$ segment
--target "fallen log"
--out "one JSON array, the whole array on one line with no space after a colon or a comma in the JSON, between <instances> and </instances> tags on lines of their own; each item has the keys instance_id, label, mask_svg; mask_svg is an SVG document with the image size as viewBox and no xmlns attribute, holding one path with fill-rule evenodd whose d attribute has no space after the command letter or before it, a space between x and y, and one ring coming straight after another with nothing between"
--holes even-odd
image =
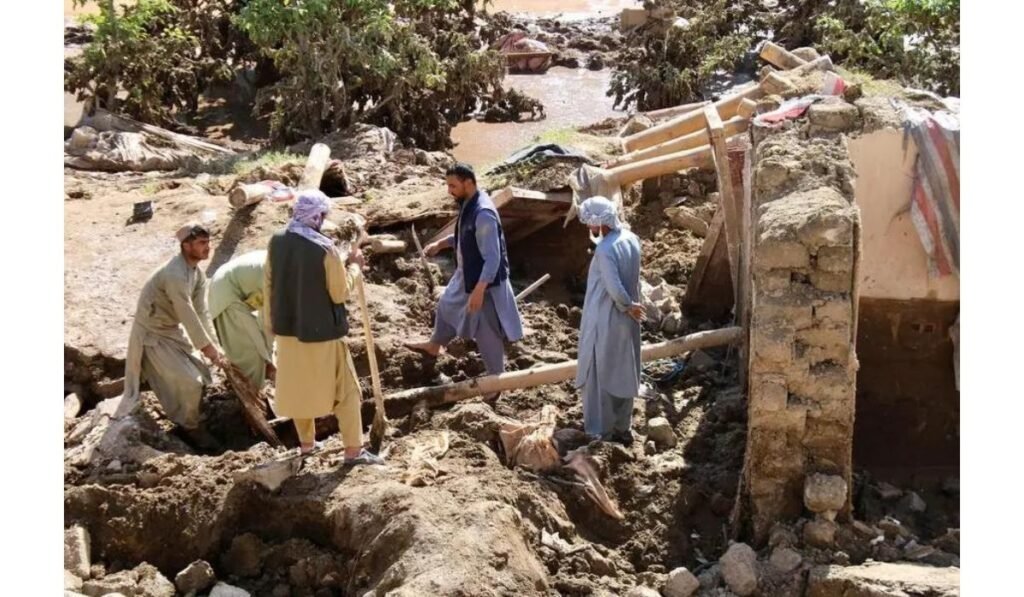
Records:
<instances>
[{"instance_id":1,"label":"fallen log","mask_svg":"<svg viewBox=\"0 0 1024 597\"><path fill-rule=\"evenodd\" d=\"M234 189L229 193L228 198L230 205L236 209L257 203L275 190L272 186L260 183L254 184L246 184L240 185Z\"/></svg>"},{"instance_id":2,"label":"fallen log","mask_svg":"<svg viewBox=\"0 0 1024 597\"><path fill-rule=\"evenodd\" d=\"M401 416L410 412L415 404L422 402L431 408L453 403L476 396L563 382L574 377L577 370L577 360L541 366L523 370L474 378L455 383L429 387L411 389L391 394L385 397L385 406L388 416ZM739 341L742 336L742 327L730 327L716 330L695 333L679 338L641 347L641 359L645 362L671 357L687 351L731 344Z\"/></svg>"},{"instance_id":3,"label":"fallen log","mask_svg":"<svg viewBox=\"0 0 1024 597\"><path fill-rule=\"evenodd\" d=\"M370 236L370 244L371 250L376 254L404 253L407 247L405 241L392 238L384 238Z\"/></svg>"},{"instance_id":4,"label":"fallen log","mask_svg":"<svg viewBox=\"0 0 1024 597\"><path fill-rule=\"evenodd\" d=\"M642 113L649 118L656 120L666 118L677 116L688 113L694 110L702 108L710 103L709 101L702 101L645 112Z\"/></svg>"}]
</instances>

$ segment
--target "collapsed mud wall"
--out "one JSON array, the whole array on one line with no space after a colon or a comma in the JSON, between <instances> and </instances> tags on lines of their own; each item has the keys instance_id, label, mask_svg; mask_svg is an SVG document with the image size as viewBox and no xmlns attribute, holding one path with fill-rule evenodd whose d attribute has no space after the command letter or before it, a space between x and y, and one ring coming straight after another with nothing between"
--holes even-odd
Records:
<instances>
[{"instance_id":1,"label":"collapsed mud wall","mask_svg":"<svg viewBox=\"0 0 1024 597\"><path fill-rule=\"evenodd\" d=\"M755 125L751 214L752 307L749 358L749 423L744 494L748 500L754 540L761 543L776 520L797 518L802 512L805 481L813 474L840 475L851 488L852 453L857 362L855 351L857 264L859 256L859 211L854 202L853 171L842 130L856 125L857 108L838 99L811 107L807 119L770 128ZM850 504L848 495L840 514L848 516Z\"/></svg>"}]
</instances>

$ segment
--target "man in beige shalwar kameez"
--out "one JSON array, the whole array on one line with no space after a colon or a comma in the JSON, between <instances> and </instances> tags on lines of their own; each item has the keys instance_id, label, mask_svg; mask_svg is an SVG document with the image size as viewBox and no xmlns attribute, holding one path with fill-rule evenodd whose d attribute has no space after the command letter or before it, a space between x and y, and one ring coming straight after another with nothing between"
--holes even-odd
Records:
<instances>
[{"instance_id":1,"label":"man in beige shalwar kameez","mask_svg":"<svg viewBox=\"0 0 1024 597\"><path fill-rule=\"evenodd\" d=\"M200 403L203 386L211 381L210 370L195 351L197 349L214 364L221 363L222 355L214 340L215 334L207 308L207 277L196 265L210 256L210 233L201 226L191 223L180 229L176 235L181 252L151 274L141 291L127 350L124 400L137 401L141 382L146 381L157 396L167 417L189 432L198 432L200 417Z\"/></svg>"},{"instance_id":2,"label":"man in beige shalwar kameez","mask_svg":"<svg viewBox=\"0 0 1024 597\"><path fill-rule=\"evenodd\" d=\"M264 319L277 343L277 365L275 410L278 415L292 418L300 441L300 453L307 454L315 450L315 418L333 413L337 419L344 446L346 464L381 464L384 460L362 448L361 393L351 355L343 339L349 330L345 303L363 262L362 255L357 249L347 257L347 266L334 243L319 231L330 208L328 197L318 190L306 190L298 197L289 226L272 237L264 270Z\"/></svg>"},{"instance_id":3,"label":"man in beige shalwar kameez","mask_svg":"<svg viewBox=\"0 0 1024 597\"><path fill-rule=\"evenodd\" d=\"M219 341L229 361L236 365L258 388L262 387L266 378L274 375L272 342L265 332L265 326L262 321L264 270L267 252L262 250L249 252L232 259L220 267L212 277L209 286L208 302L210 314Z\"/></svg>"}]
</instances>

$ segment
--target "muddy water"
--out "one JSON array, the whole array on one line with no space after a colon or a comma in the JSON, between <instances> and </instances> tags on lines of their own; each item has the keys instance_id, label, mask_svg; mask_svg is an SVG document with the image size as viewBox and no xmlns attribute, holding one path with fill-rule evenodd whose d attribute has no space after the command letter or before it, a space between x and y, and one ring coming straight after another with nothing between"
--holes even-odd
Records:
<instances>
[{"instance_id":1,"label":"muddy water","mask_svg":"<svg viewBox=\"0 0 1024 597\"><path fill-rule=\"evenodd\" d=\"M535 138L544 135L546 141L558 142L558 131L572 127L591 123L624 113L612 109L613 99L605 95L613 72L609 68L599 71L553 67L542 75L507 75L504 84L506 88L513 87L544 103L547 117L540 121L497 123L470 121L461 123L454 128L452 138L456 146L453 153L458 160L468 162L479 169L496 164L514 151L533 142Z\"/></svg>"},{"instance_id":2,"label":"muddy water","mask_svg":"<svg viewBox=\"0 0 1024 597\"><path fill-rule=\"evenodd\" d=\"M617 14L624 8L641 6L642 2L638 0L493 0L487 10L490 14L502 11L513 13L527 13L537 15L551 16L560 13L567 17L581 16L594 17L605 17Z\"/></svg>"}]
</instances>

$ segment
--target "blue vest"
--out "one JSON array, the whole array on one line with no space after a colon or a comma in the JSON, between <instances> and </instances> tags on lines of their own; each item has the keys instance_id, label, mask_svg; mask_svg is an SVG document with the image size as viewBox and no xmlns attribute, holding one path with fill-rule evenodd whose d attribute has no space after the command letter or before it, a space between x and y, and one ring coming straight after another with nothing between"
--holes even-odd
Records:
<instances>
[{"instance_id":1,"label":"blue vest","mask_svg":"<svg viewBox=\"0 0 1024 597\"><path fill-rule=\"evenodd\" d=\"M461 250L465 292L470 293L477 284L482 272L484 261L476 240L476 217L481 210L488 210L494 213L498 220L497 228L500 247L500 264L494 280L488 286L494 287L508 279L509 269L505 240L498 212L486 191L478 190L476 194L463 205L456 223L455 234L457 251Z\"/></svg>"}]
</instances>

